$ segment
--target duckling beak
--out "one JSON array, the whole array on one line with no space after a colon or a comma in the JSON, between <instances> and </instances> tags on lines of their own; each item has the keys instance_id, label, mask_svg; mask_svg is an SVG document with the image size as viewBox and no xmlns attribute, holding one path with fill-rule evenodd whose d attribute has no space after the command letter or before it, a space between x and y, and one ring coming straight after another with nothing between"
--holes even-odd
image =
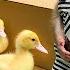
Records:
<instances>
[{"instance_id":1,"label":"duckling beak","mask_svg":"<svg viewBox=\"0 0 70 70\"><path fill-rule=\"evenodd\" d=\"M0 36L5 37L6 37L6 34L3 29L0 29Z\"/></svg>"},{"instance_id":2,"label":"duckling beak","mask_svg":"<svg viewBox=\"0 0 70 70\"><path fill-rule=\"evenodd\" d=\"M48 55L48 52L40 43L39 46L36 47L36 49L44 53L47 53Z\"/></svg>"}]
</instances>

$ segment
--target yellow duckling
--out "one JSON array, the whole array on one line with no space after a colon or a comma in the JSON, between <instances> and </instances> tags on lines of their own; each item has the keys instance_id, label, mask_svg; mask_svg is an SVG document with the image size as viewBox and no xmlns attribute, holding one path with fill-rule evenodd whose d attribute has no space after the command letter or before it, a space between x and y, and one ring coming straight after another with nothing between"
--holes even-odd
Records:
<instances>
[{"instance_id":1,"label":"yellow duckling","mask_svg":"<svg viewBox=\"0 0 70 70\"><path fill-rule=\"evenodd\" d=\"M41 52L48 53L46 49L42 46L38 37L36 33L29 30L24 30L18 34L15 41L16 50L16 54L13 60L9 66L9 69L14 70L33 70L34 66L34 62L32 54L29 52L29 49L34 49L35 48L41 51Z\"/></svg>"},{"instance_id":2,"label":"yellow duckling","mask_svg":"<svg viewBox=\"0 0 70 70\"><path fill-rule=\"evenodd\" d=\"M4 28L4 23L2 19L0 19L0 53L1 53L6 50L6 49L8 46L8 40L6 34L4 30L5 26Z\"/></svg>"},{"instance_id":3,"label":"yellow duckling","mask_svg":"<svg viewBox=\"0 0 70 70\"><path fill-rule=\"evenodd\" d=\"M48 53L46 49L42 46L38 37L36 33L29 30L24 30L18 34L15 40L16 51L15 54L7 54L2 56L1 54L0 58L1 56L0 61L0 70L33 70L34 66L34 63L33 56L30 52L29 49L35 49L35 48L41 51L41 52ZM2 58L3 59L5 60L3 62ZM2 63L1 61L2 60Z\"/></svg>"}]
</instances>

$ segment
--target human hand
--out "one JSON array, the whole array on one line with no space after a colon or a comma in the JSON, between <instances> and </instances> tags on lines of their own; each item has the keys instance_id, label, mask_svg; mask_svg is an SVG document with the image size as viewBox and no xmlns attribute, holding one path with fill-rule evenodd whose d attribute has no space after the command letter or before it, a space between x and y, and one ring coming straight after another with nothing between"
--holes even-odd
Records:
<instances>
[{"instance_id":1,"label":"human hand","mask_svg":"<svg viewBox=\"0 0 70 70\"><path fill-rule=\"evenodd\" d=\"M58 47L57 47L62 58L67 61L70 61L70 52L66 50L64 46L65 44L65 40L61 39L60 41L59 39Z\"/></svg>"}]
</instances>

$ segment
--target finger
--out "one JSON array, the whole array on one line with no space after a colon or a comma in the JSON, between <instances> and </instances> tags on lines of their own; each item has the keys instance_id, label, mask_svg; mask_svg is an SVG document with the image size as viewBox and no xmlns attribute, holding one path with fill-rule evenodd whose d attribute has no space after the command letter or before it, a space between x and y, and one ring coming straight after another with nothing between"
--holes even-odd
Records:
<instances>
[{"instance_id":1,"label":"finger","mask_svg":"<svg viewBox=\"0 0 70 70\"><path fill-rule=\"evenodd\" d=\"M66 55L63 53L62 52L61 56L64 60L69 61L70 61L70 56Z\"/></svg>"},{"instance_id":2,"label":"finger","mask_svg":"<svg viewBox=\"0 0 70 70\"><path fill-rule=\"evenodd\" d=\"M64 58L66 57L63 58L64 60L69 62L70 60L69 58Z\"/></svg>"},{"instance_id":3,"label":"finger","mask_svg":"<svg viewBox=\"0 0 70 70\"><path fill-rule=\"evenodd\" d=\"M65 58L70 61L70 56L66 56Z\"/></svg>"},{"instance_id":4,"label":"finger","mask_svg":"<svg viewBox=\"0 0 70 70\"><path fill-rule=\"evenodd\" d=\"M70 56L65 56L64 58L68 61L70 61Z\"/></svg>"},{"instance_id":5,"label":"finger","mask_svg":"<svg viewBox=\"0 0 70 70\"><path fill-rule=\"evenodd\" d=\"M69 55L70 57L70 52L65 49L66 48L62 47L60 49L65 55Z\"/></svg>"},{"instance_id":6,"label":"finger","mask_svg":"<svg viewBox=\"0 0 70 70\"><path fill-rule=\"evenodd\" d=\"M64 50L62 51L66 54L64 55L70 56L70 52L66 50Z\"/></svg>"}]
</instances>

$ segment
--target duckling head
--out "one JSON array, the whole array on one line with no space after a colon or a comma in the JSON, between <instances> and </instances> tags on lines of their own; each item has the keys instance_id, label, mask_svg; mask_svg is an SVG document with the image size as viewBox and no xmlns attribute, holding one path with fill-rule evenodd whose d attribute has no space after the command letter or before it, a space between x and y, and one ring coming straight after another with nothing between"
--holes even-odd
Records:
<instances>
[{"instance_id":1,"label":"duckling head","mask_svg":"<svg viewBox=\"0 0 70 70\"><path fill-rule=\"evenodd\" d=\"M32 31L28 30L24 30L22 31L17 35L15 43L16 43L16 50L18 47L18 49L22 48L25 49L23 48L30 49L34 49L35 48L41 51L41 52L48 53L46 49L42 46L38 37L36 33Z\"/></svg>"}]
</instances>

